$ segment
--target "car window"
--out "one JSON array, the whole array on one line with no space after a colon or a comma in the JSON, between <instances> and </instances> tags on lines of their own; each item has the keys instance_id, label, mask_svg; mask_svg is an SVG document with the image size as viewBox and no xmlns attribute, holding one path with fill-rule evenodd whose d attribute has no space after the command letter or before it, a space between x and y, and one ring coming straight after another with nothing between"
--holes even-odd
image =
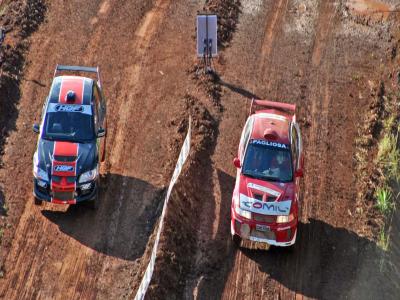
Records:
<instances>
[{"instance_id":1,"label":"car window","mask_svg":"<svg viewBox=\"0 0 400 300\"><path fill-rule=\"evenodd\" d=\"M295 126L294 125L290 128L292 128L291 141L291 145L292 155L294 163L294 167L298 168L297 167L298 157L298 136L297 131Z\"/></svg>"},{"instance_id":2,"label":"car window","mask_svg":"<svg viewBox=\"0 0 400 300\"><path fill-rule=\"evenodd\" d=\"M263 140L251 140L248 145L245 156L242 169L242 173L247 176L262 180L272 181L287 182L292 181L292 162L290 149L289 145L270 142Z\"/></svg>"},{"instance_id":3,"label":"car window","mask_svg":"<svg viewBox=\"0 0 400 300\"><path fill-rule=\"evenodd\" d=\"M244 156L244 152L247 144L250 137L252 126L252 118L249 118L247 121L243 130L241 139L240 144L240 156L241 161L243 156Z\"/></svg>"},{"instance_id":4,"label":"car window","mask_svg":"<svg viewBox=\"0 0 400 300\"><path fill-rule=\"evenodd\" d=\"M100 99L100 94L97 86L94 82L93 89L93 103L95 112L94 116L96 129L101 125L101 116L102 116L101 112Z\"/></svg>"},{"instance_id":5,"label":"car window","mask_svg":"<svg viewBox=\"0 0 400 300\"><path fill-rule=\"evenodd\" d=\"M43 138L54 140L64 140L77 142L84 141L91 141L94 137L94 135L91 106L87 105L74 105L50 104L45 117L44 126Z\"/></svg>"},{"instance_id":6,"label":"car window","mask_svg":"<svg viewBox=\"0 0 400 300\"><path fill-rule=\"evenodd\" d=\"M298 123L294 123L294 128L296 132L297 144L297 159L298 157L297 166L298 168L303 166L300 166L301 162L300 163L302 152L302 141L300 129L298 125Z\"/></svg>"}]
</instances>

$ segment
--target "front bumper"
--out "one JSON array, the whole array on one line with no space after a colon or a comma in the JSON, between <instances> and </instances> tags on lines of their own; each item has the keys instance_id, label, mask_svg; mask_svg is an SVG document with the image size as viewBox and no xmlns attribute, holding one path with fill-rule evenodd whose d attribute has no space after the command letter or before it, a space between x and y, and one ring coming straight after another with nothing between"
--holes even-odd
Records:
<instances>
[{"instance_id":1,"label":"front bumper","mask_svg":"<svg viewBox=\"0 0 400 300\"><path fill-rule=\"evenodd\" d=\"M34 183L33 194L38 200L59 204L76 204L80 202L86 201L95 200L99 186L98 179L92 181L90 189L83 191L79 187L83 185L78 185L74 195L73 199L67 200L62 200L52 197L53 193L50 189L50 183L46 187L42 187L38 184L38 180L34 177Z\"/></svg>"},{"instance_id":2,"label":"front bumper","mask_svg":"<svg viewBox=\"0 0 400 300\"><path fill-rule=\"evenodd\" d=\"M233 207L231 209L231 234L240 236L241 238L256 242L265 243L276 246L285 247L293 245L295 243L297 234L297 219L294 220L288 223L276 224L278 223L270 224L262 223L252 220L244 218L236 214ZM257 225L261 225L264 230L261 231L257 229Z\"/></svg>"}]
</instances>

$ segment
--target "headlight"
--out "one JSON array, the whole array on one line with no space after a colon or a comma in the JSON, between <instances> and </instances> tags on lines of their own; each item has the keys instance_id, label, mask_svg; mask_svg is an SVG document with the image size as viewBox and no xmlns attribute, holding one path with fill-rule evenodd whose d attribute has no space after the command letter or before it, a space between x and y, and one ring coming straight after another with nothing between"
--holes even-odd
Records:
<instances>
[{"instance_id":1,"label":"headlight","mask_svg":"<svg viewBox=\"0 0 400 300\"><path fill-rule=\"evenodd\" d=\"M98 175L98 171L97 166L94 169L86 172L81 175L80 175L79 179L79 183L82 183L94 180L97 176Z\"/></svg>"},{"instance_id":2,"label":"headlight","mask_svg":"<svg viewBox=\"0 0 400 300\"><path fill-rule=\"evenodd\" d=\"M39 168L38 165L37 153L35 153L33 160L33 174L35 178L44 180L45 181L49 181L49 179L48 175L46 171Z\"/></svg>"},{"instance_id":3,"label":"headlight","mask_svg":"<svg viewBox=\"0 0 400 300\"><path fill-rule=\"evenodd\" d=\"M34 177L38 179L41 179L45 181L49 181L49 178L47 172L41 169L36 166L34 166L33 171Z\"/></svg>"},{"instance_id":4,"label":"headlight","mask_svg":"<svg viewBox=\"0 0 400 300\"><path fill-rule=\"evenodd\" d=\"M294 216L295 215L291 214L287 216L277 216L276 223L288 223L294 220Z\"/></svg>"}]
</instances>

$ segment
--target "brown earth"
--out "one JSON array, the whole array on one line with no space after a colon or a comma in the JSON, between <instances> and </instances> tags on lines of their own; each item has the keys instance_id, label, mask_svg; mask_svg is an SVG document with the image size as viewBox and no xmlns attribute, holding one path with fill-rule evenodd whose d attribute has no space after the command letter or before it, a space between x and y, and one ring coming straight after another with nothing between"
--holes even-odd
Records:
<instances>
[{"instance_id":1,"label":"brown earth","mask_svg":"<svg viewBox=\"0 0 400 300\"><path fill-rule=\"evenodd\" d=\"M370 4L376 9L395 8L396 0L381 6L375 1L257 0L242 1L238 16L238 2L218 1L149 0L145 1L98 0L89 2L56 0L47 2L46 20L29 39L30 46L21 83L14 83L13 107L2 106L12 117L1 123L7 136L0 172L1 196L7 205L7 215L2 218L4 230L0 255L1 262L0 297L6 299L37 298L110 299L133 298L147 264L154 229L160 210L166 184L173 169L187 126L188 114L194 117L193 151L171 197L152 284L147 299L296 299L309 298L396 299L400 289L393 276L398 270L398 255L391 258L392 266L382 271L382 253L374 241L377 225L365 211L366 204L357 200L357 136L364 117L381 96L379 82L393 82L388 76L393 70L399 39L393 33L400 23L390 12L370 12ZM234 249L230 241L230 204L235 172L232 162L248 110L248 100L255 96L297 104L304 141L306 167L303 185L301 222L295 248L264 251L244 248ZM32 204L31 163L36 138L30 129L32 123L39 120L40 109L50 85L53 68L57 64L100 65L108 104L107 165L103 167L101 205L95 213L84 206L70 207L46 204L38 208ZM217 76L193 76L195 13L208 8L219 11L223 51L216 62ZM398 218L394 217L394 228L398 228Z\"/></svg>"}]
</instances>

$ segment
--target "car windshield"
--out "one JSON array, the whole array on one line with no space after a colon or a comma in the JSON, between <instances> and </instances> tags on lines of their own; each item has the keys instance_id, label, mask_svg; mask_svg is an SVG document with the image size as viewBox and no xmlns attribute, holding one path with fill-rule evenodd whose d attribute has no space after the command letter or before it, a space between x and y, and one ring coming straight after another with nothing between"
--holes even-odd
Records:
<instances>
[{"instance_id":1,"label":"car windshield","mask_svg":"<svg viewBox=\"0 0 400 300\"><path fill-rule=\"evenodd\" d=\"M94 139L94 131L91 110L91 106L87 105L63 105L50 103L45 119L44 125L43 138L53 140L63 140L77 142L82 142L89 141Z\"/></svg>"},{"instance_id":2,"label":"car windshield","mask_svg":"<svg viewBox=\"0 0 400 300\"><path fill-rule=\"evenodd\" d=\"M278 143L256 140L251 140L247 148L247 149L243 164L242 171L244 175L258 179L271 181L288 182L292 181L292 172L291 153L288 145Z\"/></svg>"}]
</instances>

